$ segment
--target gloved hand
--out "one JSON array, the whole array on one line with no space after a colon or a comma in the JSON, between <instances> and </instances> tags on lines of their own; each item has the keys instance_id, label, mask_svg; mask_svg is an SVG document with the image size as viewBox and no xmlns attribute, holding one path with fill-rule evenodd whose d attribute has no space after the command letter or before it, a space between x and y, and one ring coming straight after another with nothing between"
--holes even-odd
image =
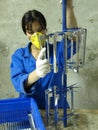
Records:
<instances>
[{"instance_id":1,"label":"gloved hand","mask_svg":"<svg viewBox=\"0 0 98 130\"><path fill-rule=\"evenodd\" d=\"M36 62L36 72L38 76L42 78L43 77L48 73L50 72L50 65L47 59L44 59L44 55L45 55L46 48L42 48L40 53Z\"/></svg>"}]
</instances>

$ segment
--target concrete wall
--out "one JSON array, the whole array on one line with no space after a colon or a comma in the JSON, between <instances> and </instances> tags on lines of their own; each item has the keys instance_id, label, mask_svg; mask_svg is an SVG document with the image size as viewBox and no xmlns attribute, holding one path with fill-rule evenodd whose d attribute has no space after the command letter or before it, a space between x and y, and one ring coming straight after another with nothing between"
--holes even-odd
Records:
<instances>
[{"instance_id":1,"label":"concrete wall","mask_svg":"<svg viewBox=\"0 0 98 130\"><path fill-rule=\"evenodd\" d=\"M49 32L53 32L59 30L61 30L62 25L61 24L61 5L59 4L59 0L0 0L0 98L17 97L18 95L15 91L11 83L10 78L9 69L11 57L12 53L19 47L23 47L27 44L28 40L26 36L23 33L21 29L21 18L26 11L30 9L37 9L41 11L45 16L47 18L48 28ZM75 108L88 108L97 109L98 107L98 47L98 43L97 45L98 39L97 35L98 33L98 29L97 31L98 24L97 19L98 21L98 11L97 4L98 4L97 0L74 0L73 2L75 14L78 22L79 27L83 27L88 29L87 41L86 62L86 63L85 67L78 73L74 73L71 71L68 72L68 82L69 84L74 83L78 83L79 88L75 94Z\"/></svg>"}]
</instances>

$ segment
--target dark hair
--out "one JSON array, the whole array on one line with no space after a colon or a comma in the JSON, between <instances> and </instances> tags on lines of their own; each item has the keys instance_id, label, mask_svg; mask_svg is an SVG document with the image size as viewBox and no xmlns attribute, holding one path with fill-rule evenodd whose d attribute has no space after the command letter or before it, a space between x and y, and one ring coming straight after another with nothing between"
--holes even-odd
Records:
<instances>
[{"instance_id":1,"label":"dark hair","mask_svg":"<svg viewBox=\"0 0 98 130\"><path fill-rule=\"evenodd\" d=\"M21 24L23 32L26 34L26 25L28 30L29 29L32 28L32 24L34 21L38 21L40 24L43 30L46 29L47 24L46 21L45 17L44 16L42 13L36 10L30 10L26 12L22 18Z\"/></svg>"}]
</instances>

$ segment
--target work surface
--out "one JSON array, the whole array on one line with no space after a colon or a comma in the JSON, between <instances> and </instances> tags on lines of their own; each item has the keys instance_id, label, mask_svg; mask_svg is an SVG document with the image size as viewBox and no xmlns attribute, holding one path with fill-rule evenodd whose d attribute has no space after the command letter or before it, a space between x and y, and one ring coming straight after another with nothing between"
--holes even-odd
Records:
<instances>
[{"instance_id":1,"label":"work surface","mask_svg":"<svg viewBox=\"0 0 98 130\"><path fill-rule=\"evenodd\" d=\"M49 130L98 130L98 110L75 110L74 114L75 115L71 117L69 121L68 119L68 125L65 129L63 126L63 123L61 122L58 123L57 127L54 126L52 118L50 121L48 126L46 126L46 129ZM43 115L46 113L42 111L42 113L41 111L42 115ZM43 121L45 118L46 117L43 117Z\"/></svg>"}]
</instances>

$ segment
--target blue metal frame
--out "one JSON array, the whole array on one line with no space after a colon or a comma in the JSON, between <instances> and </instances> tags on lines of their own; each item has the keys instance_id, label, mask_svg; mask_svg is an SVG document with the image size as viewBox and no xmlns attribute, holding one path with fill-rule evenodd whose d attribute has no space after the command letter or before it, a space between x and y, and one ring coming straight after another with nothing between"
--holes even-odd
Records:
<instances>
[{"instance_id":1,"label":"blue metal frame","mask_svg":"<svg viewBox=\"0 0 98 130\"><path fill-rule=\"evenodd\" d=\"M62 31L65 31L67 29L67 25L66 22L67 24L66 19L66 0L62 0Z\"/></svg>"},{"instance_id":2,"label":"blue metal frame","mask_svg":"<svg viewBox=\"0 0 98 130\"><path fill-rule=\"evenodd\" d=\"M49 116L50 112L49 114L49 109L50 107L47 101L49 100L49 98L53 97L54 109L54 117L55 125L57 125L58 121L61 120L63 121L63 124L65 128L67 125L67 119L69 115L73 115L73 88L77 88L78 87L73 87L73 85L69 87L67 87L67 74L66 70L67 64L67 41L68 41L67 37L66 32L72 32L70 33L75 32L73 33L77 32L77 36L79 36L78 31L82 30L79 28L77 28L67 29L66 12L66 0L62 0L62 32L57 32L57 35L61 35L63 38L63 47L62 49L64 58L63 59L63 65L64 65L62 69L62 77L63 77L62 79L60 74L59 76L59 73L54 71L54 74L52 80L51 87L52 87L51 91L47 90L46 91L46 113L47 121L48 123ZM67 97L67 93L69 90L70 88L71 94L71 100L72 110L72 114L71 112L68 116L67 112L68 106ZM62 102L63 106L62 104L63 114L63 118L62 116L59 120L58 114L58 111L57 110L60 104L61 106L61 103L60 103L61 102ZM55 96L59 95L59 99L60 101L57 105L55 105ZM73 68L72 64L76 64L74 63L70 63L70 64L69 68L73 69ZM56 33L52 33L48 35L52 37L54 34L54 37ZM84 31L85 36L84 40L86 41L86 30L84 29L85 33ZM78 71L79 67L80 66L76 65L77 68L76 68ZM77 50L79 50L78 47L80 46L76 45ZM55 87L57 87L56 91L55 88ZM84 50L84 54L85 56L85 52ZM55 44L55 39L54 42ZM75 53L77 53L76 51ZM58 71L60 71L59 69ZM53 45L54 47L54 44Z\"/></svg>"},{"instance_id":3,"label":"blue metal frame","mask_svg":"<svg viewBox=\"0 0 98 130\"><path fill-rule=\"evenodd\" d=\"M64 66L63 79L64 77L63 82L64 82L63 85L64 83L63 89L64 87L63 93L62 97L63 95L63 103L64 101L63 110L64 114L63 118L64 118L63 122L64 126L67 126L67 103L66 105L67 101L67 76L65 68L67 66ZM66 22L67 24L66 17L66 0L62 0L62 31L65 31L67 29L67 25ZM62 52L65 52L67 49L66 45L64 43L64 49L66 49ZM64 62L64 65L66 65L66 60L62 61ZM63 58L66 59L66 58L67 57ZM66 40L66 39L65 38L65 40ZM65 55L65 54L64 53L64 55Z\"/></svg>"}]
</instances>

